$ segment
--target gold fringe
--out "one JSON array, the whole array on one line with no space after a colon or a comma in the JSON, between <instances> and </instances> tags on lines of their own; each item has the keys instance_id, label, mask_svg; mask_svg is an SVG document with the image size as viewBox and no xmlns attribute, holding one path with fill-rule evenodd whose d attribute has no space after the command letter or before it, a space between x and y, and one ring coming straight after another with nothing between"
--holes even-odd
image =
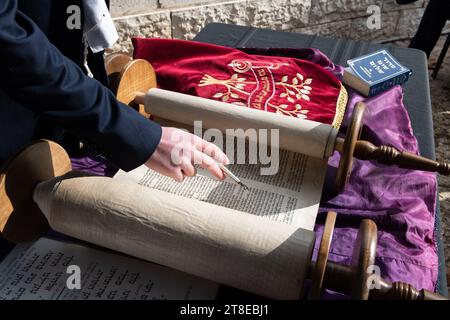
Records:
<instances>
[{"instance_id":1,"label":"gold fringe","mask_svg":"<svg viewBox=\"0 0 450 320\"><path fill-rule=\"evenodd\" d=\"M334 119L332 125L334 128L339 129L342 123L346 109L347 104L348 100L348 95L347 91L343 85L341 85L341 87L336 106L336 111Z\"/></svg>"}]
</instances>

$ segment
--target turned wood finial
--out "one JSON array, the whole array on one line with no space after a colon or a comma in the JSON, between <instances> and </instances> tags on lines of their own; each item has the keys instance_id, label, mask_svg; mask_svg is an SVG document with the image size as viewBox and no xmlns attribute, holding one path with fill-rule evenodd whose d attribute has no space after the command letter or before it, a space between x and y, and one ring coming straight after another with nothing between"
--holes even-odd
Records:
<instances>
[{"instance_id":1,"label":"turned wood finial","mask_svg":"<svg viewBox=\"0 0 450 320\"><path fill-rule=\"evenodd\" d=\"M338 191L342 192L347 184L352 167L353 158L364 160L374 160L387 165L397 165L401 168L434 172L448 176L450 175L450 163L445 161L439 162L404 151L400 151L394 147L385 145L376 146L368 141L359 140L363 125L362 120L365 108L364 103L358 102L355 106L354 110L348 126L345 138L337 137L334 148L341 153L341 158L336 176L336 186Z\"/></svg>"},{"instance_id":2,"label":"turned wood finial","mask_svg":"<svg viewBox=\"0 0 450 320\"><path fill-rule=\"evenodd\" d=\"M436 293L428 291L423 289L419 290L410 284L402 282L394 282L392 283L381 279L382 288L378 289L371 290L371 298L377 299L400 300L418 301L419 300L447 300L447 298Z\"/></svg>"},{"instance_id":3,"label":"turned wood finial","mask_svg":"<svg viewBox=\"0 0 450 320\"><path fill-rule=\"evenodd\" d=\"M448 175L446 176L450 175L450 163L445 161L443 162L439 162L437 167L437 171L439 174Z\"/></svg>"},{"instance_id":4,"label":"turned wood finial","mask_svg":"<svg viewBox=\"0 0 450 320\"><path fill-rule=\"evenodd\" d=\"M395 282L393 283L392 284L392 288L388 292L386 295L389 299L396 300L419 300L420 296L420 292L415 288L412 285L401 282Z\"/></svg>"},{"instance_id":5,"label":"turned wood finial","mask_svg":"<svg viewBox=\"0 0 450 320\"><path fill-rule=\"evenodd\" d=\"M404 151L400 151L393 147L384 145L378 147L367 141L360 140L356 142L354 156L362 160L375 160L381 163L391 165L397 165L403 168L420 170L434 172L444 175L450 175L450 163L446 162L439 162Z\"/></svg>"}]
</instances>

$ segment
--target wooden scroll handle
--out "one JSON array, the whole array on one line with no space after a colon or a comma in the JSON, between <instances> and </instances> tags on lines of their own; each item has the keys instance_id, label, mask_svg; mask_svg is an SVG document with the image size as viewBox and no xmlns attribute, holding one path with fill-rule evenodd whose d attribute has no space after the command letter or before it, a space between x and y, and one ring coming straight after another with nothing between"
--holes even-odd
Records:
<instances>
[{"instance_id":1,"label":"wooden scroll handle","mask_svg":"<svg viewBox=\"0 0 450 320\"><path fill-rule=\"evenodd\" d=\"M0 170L0 235L4 238L14 243L29 242L37 239L43 235L50 229L47 220L33 200L33 193L36 186L38 184L71 171L71 162L69 157L65 150L60 146L53 142L45 140L40 140L32 143L28 146L17 152Z\"/></svg>"},{"instance_id":2,"label":"wooden scroll handle","mask_svg":"<svg viewBox=\"0 0 450 320\"><path fill-rule=\"evenodd\" d=\"M370 296L371 299L404 300L448 300L447 298L438 294L423 289L419 290L415 288L411 285L403 282L394 282L392 283L383 279L380 279L379 284L379 289L375 289L371 291Z\"/></svg>"},{"instance_id":3,"label":"wooden scroll handle","mask_svg":"<svg viewBox=\"0 0 450 320\"><path fill-rule=\"evenodd\" d=\"M400 151L393 147L384 145L380 146L376 146L367 141L359 140L356 144L354 152L355 157L362 160L375 160L381 163L391 165L397 165L402 168L436 172L443 175L450 175L450 162L439 162L404 151Z\"/></svg>"},{"instance_id":4,"label":"wooden scroll handle","mask_svg":"<svg viewBox=\"0 0 450 320\"><path fill-rule=\"evenodd\" d=\"M335 184L338 192L342 192L348 182L351 172L353 164L353 156L356 144L360 136L362 128L362 121L365 109L365 105L362 103L356 103L347 131L345 139L340 138L336 138L335 149L341 153L341 156L335 180Z\"/></svg>"},{"instance_id":5,"label":"wooden scroll handle","mask_svg":"<svg viewBox=\"0 0 450 320\"><path fill-rule=\"evenodd\" d=\"M375 274L375 262L377 242L377 228L375 223L371 220L366 219L361 222L356 241L352 258L352 262L350 266L342 265L327 261L324 269L323 266L323 260L328 258L329 242L328 236L332 235L329 231L323 232L327 237L322 240L317 261L311 263L310 270L310 274L313 281L312 288L313 292L310 291L310 297L318 298L317 289L324 288L344 294L349 295L351 299L358 300L376 299L395 300L449 300L445 297L423 289L419 290L409 284L401 282L390 282ZM334 227L334 222L335 216L329 214L325 227L327 230L327 224L331 222ZM326 255L319 255L325 242ZM319 278L320 282L314 281ZM316 284L320 283L320 288ZM333 221L329 221L331 217Z\"/></svg>"},{"instance_id":6,"label":"wooden scroll handle","mask_svg":"<svg viewBox=\"0 0 450 320\"><path fill-rule=\"evenodd\" d=\"M327 216L322 239L319 248L318 256L316 261L311 263L310 270L311 285L308 298L311 299L319 299L321 291L326 288L348 295L354 300L366 300L369 298L370 286L366 285L371 274L367 272L370 266L374 265L375 261L377 241L377 228L375 223L371 220L364 219L361 223L353 253L351 265L347 266L341 265L328 261L328 257L331 246L331 240L337 215L335 212L329 212Z\"/></svg>"},{"instance_id":7,"label":"wooden scroll handle","mask_svg":"<svg viewBox=\"0 0 450 320\"><path fill-rule=\"evenodd\" d=\"M376 250L377 244L377 226L372 220L364 219L360 225L356 241L352 258L352 263L350 268L353 274L353 279L351 287L351 298L357 300L365 300L369 299L370 287L368 284L370 275L368 271L371 267L375 265Z\"/></svg>"},{"instance_id":8,"label":"wooden scroll handle","mask_svg":"<svg viewBox=\"0 0 450 320\"><path fill-rule=\"evenodd\" d=\"M150 115L146 113L143 105L144 103L145 94L152 88L157 87L156 74L151 64L145 60L139 59L131 60L131 58L123 54L111 54L105 61L105 66L110 82L110 89L116 94L116 98L121 102L135 109L144 116L148 118Z\"/></svg>"},{"instance_id":9,"label":"wooden scroll handle","mask_svg":"<svg viewBox=\"0 0 450 320\"><path fill-rule=\"evenodd\" d=\"M337 215L337 212L328 212L321 241L318 254L316 261L312 266L311 271L311 286L309 292L308 299L312 300L316 300L320 299L320 296L323 289L324 279L325 274L328 261L329 251L331 247L331 242L332 238Z\"/></svg>"},{"instance_id":10,"label":"wooden scroll handle","mask_svg":"<svg viewBox=\"0 0 450 320\"><path fill-rule=\"evenodd\" d=\"M450 162L439 162L404 151L400 151L393 147L384 145L380 146L374 146L370 141L359 140L363 124L362 121L365 108L364 103L360 102L355 105L345 138L337 138L335 144L335 150L341 153L341 157L336 177L336 187L339 192L343 191L348 181L352 168L354 158L362 160L374 160L380 163L390 165L397 165L402 168L427 171L432 172L436 172L443 175L450 175Z\"/></svg>"}]
</instances>

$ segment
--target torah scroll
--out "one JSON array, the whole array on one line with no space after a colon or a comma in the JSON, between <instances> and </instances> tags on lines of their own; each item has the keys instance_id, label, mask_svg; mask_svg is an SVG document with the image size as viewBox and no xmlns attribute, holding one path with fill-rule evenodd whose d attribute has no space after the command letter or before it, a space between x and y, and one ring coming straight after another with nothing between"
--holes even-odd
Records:
<instances>
[{"instance_id":1,"label":"torah scroll","mask_svg":"<svg viewBox=\"0 0 450 320\"><path fill-rule=\"evenodd\" d=\"M253 293L275 299L296 299L300 297L314 242L314 233L294 226L164 192L144 187L134 183L102 177L61 177L42 183L35 188L34 199L47 218L52 228L57 231L89 242L149 261L153 262Z\"/></svg>"},{"instance_id":2,"label":"torah scroll","mask_svg":"<svg viewBox=\"0 0 450 320\"><path fill-rule=\"evenodd\" d=\"M181 188L166 181L162 177L145 174L150 180L150 188L142 186L132 181L99 177L77 177L57 179L41 184L35 189L34 198L54 230L101 246L210 280L274 299L297 299L301 297L304 280L307 274L314 242L313 229L327 164L326 158L332 154L337 132L332 126L231 105L219 102L153 88L145 97L146 111L159 118L188 126L201 119L203 128L214 128L226 133L226 129L279 129L279 148L285 151L281 155L280 170L276 175L261 177L251 173L255 168L251 164L232 168L251 187L246 197L224 181L220 182L210 181L203 175L184 182L184 190L197 190L191 197L179 195ZM261 217L265 212L251 214L238 208L247 207L250 200L257 195L267 193L270 188L274 200L280 198L275 195L283 194L288 201L287 208L277 205L271 218L291 212L294 217L291 224ZM216 205L210 195L203 200L195 199L200 196L199 190L215 196L220 188L241 195L232 201L239 200L240 206L228 206ZM210 186L212 191L205 190Z\"/></svg>"},{"instance_id":3,"label":"torah scroll","mask_svg":"<svg viewBox=\"0 0 450 320\"><path fill-rule=\"evenodd\" d=\"M154 116L184 124L192 127L195 121L201 120L204 128L216 128L225 133L227 129L279 129L279 148L322 159L326 159L332 155L338 131L330 125L308 120L300 119L234 105L217 101L154 88L145 95L145 110Z\"/></svg>"}]
</instances>

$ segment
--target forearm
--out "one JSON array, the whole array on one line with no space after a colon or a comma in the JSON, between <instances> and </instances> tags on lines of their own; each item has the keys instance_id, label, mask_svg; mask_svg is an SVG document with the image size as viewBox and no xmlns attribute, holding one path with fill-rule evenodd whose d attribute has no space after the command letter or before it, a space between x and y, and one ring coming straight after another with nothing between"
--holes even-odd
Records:
<instances>
[{"instance_id":1,"label":"forearm","mask_svg":"<svg viewBox=\"0 0 450 320\"><path fill-rule=\"evenodd\" d=\"M125 170L131 169L145 162L153 152L160 140L161 128L156 124L144 118L133 110L119 103L111 92L96 81L85 76L83 72L70 60L65 57L48 41L46 37L33 22L17 10L16 1L7 0L0 3L0 60L1 84L12 98L64 128L68 131L82 139L92 142L104 150L109 154L112 161Z\"/></svg>"}]
</instances>

